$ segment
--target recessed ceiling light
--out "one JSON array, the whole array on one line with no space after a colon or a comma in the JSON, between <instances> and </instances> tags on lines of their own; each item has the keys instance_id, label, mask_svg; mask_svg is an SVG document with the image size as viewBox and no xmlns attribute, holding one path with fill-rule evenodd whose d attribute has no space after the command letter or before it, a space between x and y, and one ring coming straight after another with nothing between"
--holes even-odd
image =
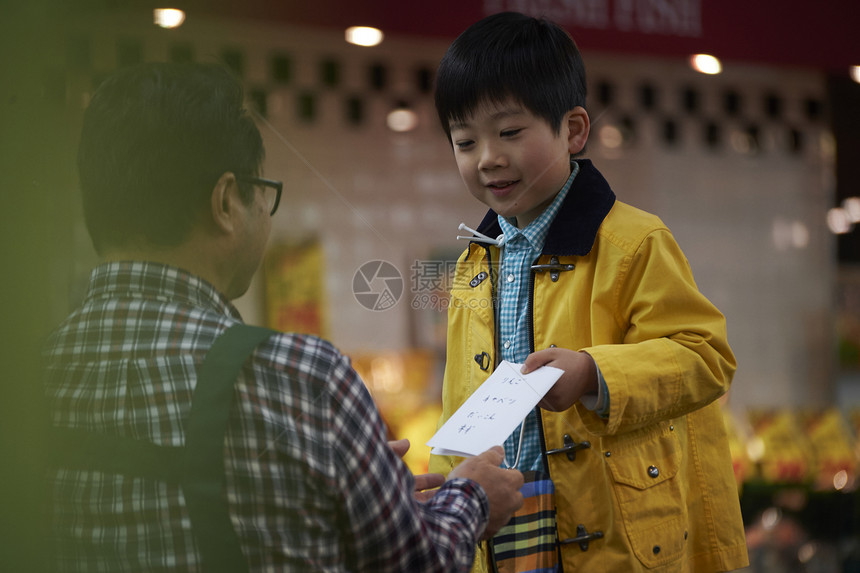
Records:
<instances>
[{"instance_id":1,"label":"recessed ceiling light","mask_svg":"<svg viewBox=\"0 0 860 573\"><path fill-rule=\"evenodd\" d=\"M845 211L851 224L860 222L860 197L853 196L845 199L842 203L842 207Z\"/></svg>"},{"instance_id":2,"label":"recessed ceiling light","mask_svg":"<svg viewBox=\"0 0 860 573\"><path fill-rule=\"evenodd\" d=\"M181 26L185 19L185 14L182 10L170 8L154 9L154 23L163 28L175 28Z\"/></svg>"},{"instance_id":3,"label":"recessed ceiling light","mask_svg":"<svg viewBox=\"0 0 860 573\"><path fill-rule=\"evenodd\" d=\"M849 217L846 211L839 207L829 209L826 219L827 224L831 232L835 234L845 234L851 231L852 227Z\"/></svg>"},{"instance_id":4,"label":"recessed ceiling light","mask_svg":"<svg viewBox=\"0 0 860 573\"><path fill-rule=\"evenodd\" d=\"M719 60L714 56L706 54L698 54L691 56L690 63L693 69L701 73L712 75L721 73L722 69L722 66Z\"/></svg>"},{"instance_id":5,"label":"recessed ceiling light","mask_svg":"<svg viewBox=\"0 0 860 573\"><path fill-rule=\"evenodd\" d=\"M392 131L399 132L407 132L416 128L418 124L418 116L414 111L406 107L398 107L390 112L387 116L386 121L387 125Z\"/></svg>"},{"instance_id":6,"label":"recessed ceiling light","mask_svg":"<svg viewBox=\"0 0 860 573\"><path fill-rule=\"evenodd\" d=\"M609 124L605 124L598 130L598 137L600 142L606 147L610 149L616 149L622 146L624 142L624 136L620 129L614 125Z\"/></svg>"},{"instance_id":7,"label":"recessed ceiling light","mask_svg":"<svg viewBox=\"0 0 860 573\"><path fill-rule=\"evenodd\" d=\"M352 44L363 46L375 46L381 43L384 37L382 31L376 28L363 26L354 26L347 29L345 33L346 41Z\"/></svg>"}]
</instances>

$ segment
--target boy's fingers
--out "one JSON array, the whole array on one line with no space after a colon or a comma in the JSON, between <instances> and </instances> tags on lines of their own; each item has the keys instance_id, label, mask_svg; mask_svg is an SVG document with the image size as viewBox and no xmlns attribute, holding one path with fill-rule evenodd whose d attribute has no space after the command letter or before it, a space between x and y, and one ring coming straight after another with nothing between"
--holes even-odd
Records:
<instances>
[{"instance_id":1,"label":"boy's fingers","mask_svg":"<svg viewBox=\"0 0 860 573\"><path fill-rule=\"evenodd\" d=\"M545 349L543 350L537 351L529 355L524 362L524 363L520 373L525 374L547 364L553 360L553 349Z\"/></svg>"}]
</instances>

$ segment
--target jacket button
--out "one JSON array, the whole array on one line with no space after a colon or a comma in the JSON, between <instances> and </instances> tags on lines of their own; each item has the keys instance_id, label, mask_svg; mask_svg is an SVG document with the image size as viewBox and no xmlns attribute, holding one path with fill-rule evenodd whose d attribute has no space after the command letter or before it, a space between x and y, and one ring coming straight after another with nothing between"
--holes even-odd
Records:
<instances>
[{"instance_id":1,"label":"jacket button","mask_svg":"<svg viewBox=\"0 0 860 573\"><path fill-rule=\"evenodd\" d=\"M652 549L652 550L655 555L660 553L661 549L659 545L655 545Z\"/></svg>"},{"instance_id":2,"label":"jacket button","mask_svg":"<svg viewBox=\"0 0 860 573\"><path fill-rule=\"evenodd\" d=\"M659 475L659 471L657 467L653 465L649 467L647 471L649 476L653 478L657 478Z\"/></svg>"},{"instance_id":3,"label":"jacket button","mask_svg":"<svg viewBox=\"0 0 860 573\"><path fill-rule=\"evenodd\" d=\"M610 451L606 451L604 455L606 456L604 457L611 457L611 453Z\"/></svg>"}]
</instances>

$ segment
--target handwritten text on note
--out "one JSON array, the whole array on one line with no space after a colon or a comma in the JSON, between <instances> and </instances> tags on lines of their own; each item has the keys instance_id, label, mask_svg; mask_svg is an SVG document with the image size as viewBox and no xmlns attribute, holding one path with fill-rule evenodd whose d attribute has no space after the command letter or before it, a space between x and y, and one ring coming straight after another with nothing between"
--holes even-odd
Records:
<instances>
[{"instance_id":1,"label":"handwritten text on note","mask_svg":"<svg viewBox=\"0 0 860 573\"><path fill-rule=\"evenodd\" d=\"M501 445L505 440L544 396L563 373L561 369L545 366L525 375L520 373L521 365L502 361L490 377L468 398L427 443L432 449L432 454L467 456L477 455L496 445Z\"/></svg>"}]
</instances>

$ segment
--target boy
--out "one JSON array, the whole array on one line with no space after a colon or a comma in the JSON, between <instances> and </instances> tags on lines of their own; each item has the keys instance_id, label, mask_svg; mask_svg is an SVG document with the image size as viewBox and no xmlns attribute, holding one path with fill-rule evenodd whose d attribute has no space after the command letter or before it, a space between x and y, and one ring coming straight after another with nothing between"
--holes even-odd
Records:
<instances>
[{"instance_id":1,"label":"boy","mask_svg":"<svg viewBox=\"0 0 860 573\"><path fill-rule=\"evenodd\" d=\"M458 262L448 319L448 352L443 391L443 423L504 359L523 364L525 372L547 364L565 372L520 429L505 441L506 464L553 481L557 521L548 554L558 557L565 571L621 572L727 571L748 565L745 539L726 435L716 399L727 391L737 363L727 343L724 317L697 289L685 256L659 218L617 201L607 182L588 160L570 159L584 149L589 132L584 66L572 38L555 24L514 13L493 14L469 28L453 43L441 61L437 76L436 107L467 189L490 209ZM498 548L507 541L498 537L475 561L478 571L505 557ZM431 471L449 472L457 460L432 456ZM533 560L524 570L556 570L554 562ZM548 549L535 544L519 553Z\"/></svg>"}]
</instances>

